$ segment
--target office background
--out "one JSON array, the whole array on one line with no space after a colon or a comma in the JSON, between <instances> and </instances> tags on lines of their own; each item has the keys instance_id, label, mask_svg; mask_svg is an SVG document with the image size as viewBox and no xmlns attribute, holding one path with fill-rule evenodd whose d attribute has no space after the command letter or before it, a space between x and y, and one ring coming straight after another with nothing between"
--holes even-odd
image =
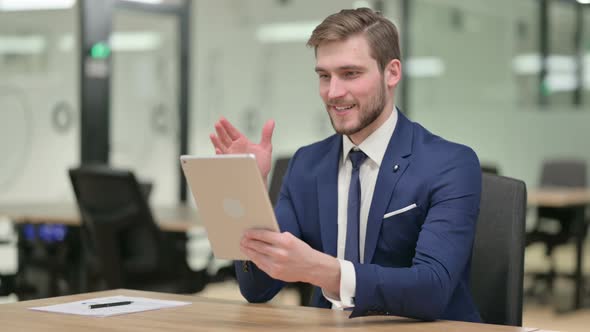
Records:
<instances>
[{"instance_id":1,"label":"office background","mask_svg":"<svg viewBox=\"0 0 590 332\"><path fill-rule=\"evenodd\" d=\"M405 105L411 118L444 137L474 147L482 162L495 164L502 174L522 179L532 188L537 184L541 161L549 157L572 156L590 161L589 139L590 107L590 10L575 1L547 1L549 50L544 84L540 83L541 60L540 51L540 0L503 1L416 0L410 2L407 26L409 35L404 70L408 92L398 91L398 105ZM313 51L303 45L313 26L328 14L347 6L377 6L402 29L404 25L402 14L403 1L325 1L289 0L242 1L233 0L207 1L191 2L190 57L189 153L201 155L212 154L208 136L216 119L223 114L254 139L258 139L262 123L269 117L277 121L274 139L275 155L289 155L298 147L330 135L332 130L317 92ZM0 11L0 125L3 138L0 142L0 202L73 200L65 170L80 161L79 32L78 8L75 2L72 7L54 10ZM178 201L178 86L179 66L177 17L114 7L112 23L112 56L109 160L113 165L133 168L139 176L154 182L152 203L165 204ZM583 69L577 69L576 33L579 11L583 11L581 36ZM579 102L573 96L580 91Z\"/></svg>"},{"instance_id":2,"label":"office background","mask_svg":"<svg viewBox=\"0 0 590 332\"><path fill-rule=\"evenodd\" d=\"M397 103L411 118L442 137L471 146L484 164L497 167L500 174L524 180L529 188L538 187L542 161L551 158L573 158L590 161L590 6L574 0L388 0L384 1L300 0L149 0L141 1L114 1L111 36L106 49L96 49L98 58L111 51L108 136L110 165L132 169L141 179L153 183L150 204L160 206L175 204L180 200L181 182L178 160L183 135L181 125L181 73L188 73L188 154L213 155L208 136L216 120L223 114L254 140L258 140L263 122L269 118L275 119L274 157L288 156L298 148L334 133L318 93L313 50L304 46L313 28L327 15L346 7L368 6L379 9L399 27L402 36L404 82L397 94ZM81 162L81 54L92 50L81 50L80 3L74 0L42 1L44 9L24 8L35 1L0 1L0 204L75 202L67 171ZM179 16L152 9L161 7L188 8L189 69L182 66L180 49L183 45ZM571 251L556 260L573 266Z\"/></svg>"}]
</instances>

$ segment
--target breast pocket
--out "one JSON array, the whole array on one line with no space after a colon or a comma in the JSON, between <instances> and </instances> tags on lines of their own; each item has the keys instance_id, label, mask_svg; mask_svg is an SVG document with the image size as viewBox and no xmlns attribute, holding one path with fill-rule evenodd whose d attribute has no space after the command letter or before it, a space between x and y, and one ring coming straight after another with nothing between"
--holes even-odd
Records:
<instances>
[{"instance_id":1,"label":"breast pocket","mask_svg":"<svg viewBox=\"0 0 590 332\"><path fill-rule=\"evenodd\" d=\"M394 216L402 213L407 212L418 207L416 203L414 203L412 204L407 206L387 213L383 216L383 219L387 219Z\"/></svg>"}]
</instances>

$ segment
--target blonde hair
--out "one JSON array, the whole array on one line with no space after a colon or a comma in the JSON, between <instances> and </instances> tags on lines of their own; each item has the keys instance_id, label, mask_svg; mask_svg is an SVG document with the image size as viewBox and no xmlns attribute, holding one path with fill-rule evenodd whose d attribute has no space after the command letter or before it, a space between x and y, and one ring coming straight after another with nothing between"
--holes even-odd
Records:
<instances>
[{"instance_id":1,"label":"blonde hair","mask_svg":"<svg viewBox=\"0 0 590 332\"><path fill-rule=\"evenodd\" d=\"M329 16L320 24L315 28L306 45L312 47L317 51L318 46L325 42L334 41L342 41L354 35L361 34L365 35L370 48L370 54L378 63L380 70L384 70L386 66L391 60L396 59L401 60L398 30L394 24L380 13L367 8L360 8L356 9L345 9Z\"/></svg>"}]
</instances>

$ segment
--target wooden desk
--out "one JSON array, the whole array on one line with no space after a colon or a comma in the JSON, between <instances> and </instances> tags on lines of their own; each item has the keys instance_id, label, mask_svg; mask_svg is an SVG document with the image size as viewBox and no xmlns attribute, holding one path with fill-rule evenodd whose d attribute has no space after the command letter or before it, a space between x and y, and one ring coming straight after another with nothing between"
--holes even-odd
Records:
<instances>
[{"instance_id":1,"label":"wooden desk","mask_svg":"<svg viewBox=\"0 0 590 332\"><path fill-rule=\"evenodd\" d=\"M84 331L225 331L233 332L242 331L364 331L429 332L435 331L482 332L531 332L540 330L533 328L523 328L449 321L423 322L397 317L376 316L348 319L349 312L294 306L280 306L264 304L249 304L230 301L208 299L200 297L127 290L106 291L0 305L0 320L2 324L2 330L13 331L53 331L57 332ZM97 318L32 311L26 308L120 294L171 300L190 301L192 305L103 318Z\"/></svg>"},{"instance_id":2,"label":"wooden desk","mask_svg":"<svg viewBox=\"0 0 590 332\"><path fill-rule=\"evenodd\" d=\"M0 206L0 216L8 217L18 223L53 223L64 224L70 226L79 226L81 221L77 207L74 203L47 203L37 204L34 203L30 204L18 204L14 205ZM198 216L194 208L182 205L167 207L156 207L151 210L156 221L162 230L172 232L185 232L195 226L200 226Z\"/></svg>"},{"instance_id":3,"label":"wooden desk","mask_svg":"<svg viewBox=\"0 0 590 332\"><path fill-rule=\"evenodd\" d=\"M586 231L585 208L590 205L590 188L565 188L555 187L553 188L540 188L529 191L527 202L529 206L560 208L574 208L576 212L573 224L576 241L576 270L574 275L575 289L573 308L575 310L582 307L584 289L583 270L583 260L584 246Z\"/></svg>"},{"instance_id":4,"label":"wooden desk","mask_svg":"<svg viewBox=\"0 0 590 332\"><path fill-rule=\"evenodd\" d=\"M568 207L582 205L590 205L590 189L586 188L540 188L532 190L528 193L527 201L529 205L535 206L554 207Z\"/></svg>"}]
</instances>

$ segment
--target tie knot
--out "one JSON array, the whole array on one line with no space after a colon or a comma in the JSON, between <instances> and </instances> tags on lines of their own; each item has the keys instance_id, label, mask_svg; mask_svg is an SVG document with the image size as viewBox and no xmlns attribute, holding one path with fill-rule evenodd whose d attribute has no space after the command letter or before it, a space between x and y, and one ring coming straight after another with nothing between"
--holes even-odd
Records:
<instances>
[{"instance_id":1,"label":"tie knot","mask_svg":"<svg viewBox=\"0 0 590 332\"><path fill-rule=\"evenodd\" d=\"M353 169L357 169L360 168L360 167L367 157L367 156L363 151L359 150L351 150L349 154L349 158L351 161Z\"/></svg>"}]
</instances>

